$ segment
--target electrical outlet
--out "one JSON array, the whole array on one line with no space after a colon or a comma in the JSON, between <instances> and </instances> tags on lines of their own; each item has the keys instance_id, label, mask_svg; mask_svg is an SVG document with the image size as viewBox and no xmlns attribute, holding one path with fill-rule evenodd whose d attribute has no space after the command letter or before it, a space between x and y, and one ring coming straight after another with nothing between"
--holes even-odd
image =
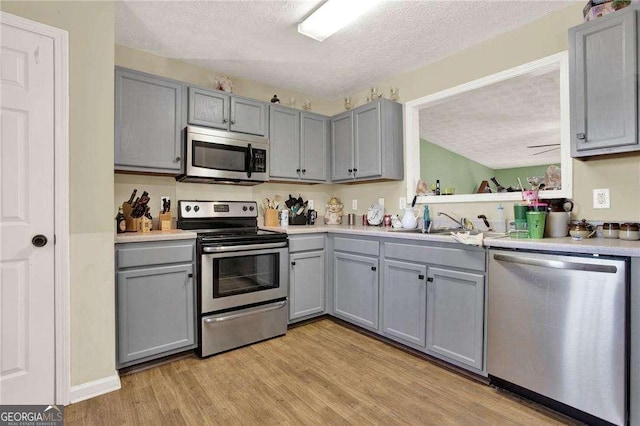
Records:
<instances>
[{"instance_id":1,"label":"electrical outlet","mask_svg":"<svg viewBox=\"0 0 640 426\"><path fill-rule=\"evenodd\" d=\"M159 210L162 211L163 209L163 199L167 199L165 200L170 201L170 197L168 196L161 196L160 199L160 206ZM154 214L153 211L152 214Z\"/></svg>"},{"instance_id":2,"label":"electrical outlet","mask_svg":"<svg viewBox=\"0 0 640 426\"><path fill-rule=\"evenodd\" d=\"M610 209L610 191L607 187L606 189L593 189L593 209Z\"/></svg>"},{"instance_id":3,"label":"electrical outlet","mask_svg":"<svg viewBox=\"0 0 640 426\"><path fill-rule=\"evenodd\" d=\"M378 202L379 205L384 207L385 203L383 202L385 201L384 198L380 198L379 197Z\"/></svg>"},{"instance_id":4,"label":"electrical outlet","mask_svg":"<svg viewBox=\"0 0 640 426\"><path fill-rule=\"evenodd\" d=\"M310 199L308 201L308 205L307 205L309 210L313 210L314 208L314 201Z\"/></svg>"},{"instance_id":5,"label":"electrical outlet","mask_svg":"<svg viewBox=\"0 0 640 426\"><path fill-rule=\"evenodd\" d=\"M352 210L357 210L357 200L352 200Z\"/></svg>"},{"instance_id":6,"label":"electrical outlet","mask_svg":"<svg viewBox=\"0 0 640 426\"><path fill-rule=\"evenodd\" d=\"M399 200L399 209L401 210L405 208L407 204L406 197L400 197Z\"/></svg>"}]
</instances>

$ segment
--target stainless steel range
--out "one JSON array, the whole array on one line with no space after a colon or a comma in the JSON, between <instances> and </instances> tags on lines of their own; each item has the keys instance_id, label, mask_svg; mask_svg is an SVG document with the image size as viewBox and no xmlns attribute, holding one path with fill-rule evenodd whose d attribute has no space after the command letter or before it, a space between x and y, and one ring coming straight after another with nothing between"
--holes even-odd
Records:
<instances>
[{"instance_id":1,"label":"stainless steel range","mask_svg":"<svg viewBox=\"0 0 640 426\"><path fill-rule=\"evenodd\" d=\"M199 341L198 354L204 357L273 337L285 334L287 329L288 259L288 241L287 234L257 229L257 206L255 202L189 201L179 200L178 228L197 232L197 249L198 311L199 315L198 328Z\"/></svg>"}]
</instances>

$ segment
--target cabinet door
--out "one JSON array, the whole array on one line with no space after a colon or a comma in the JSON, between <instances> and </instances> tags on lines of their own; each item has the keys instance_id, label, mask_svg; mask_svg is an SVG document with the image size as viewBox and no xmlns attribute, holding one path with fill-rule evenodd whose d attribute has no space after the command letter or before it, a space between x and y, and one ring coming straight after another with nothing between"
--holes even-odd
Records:
<instances>
[{"instance_id":1,"label":"cabinet door","mask_svg":"<svg viewBox=\"0 0 640 426\"><path fill-rule=\"evenodd\" d=\"M188 116L188 123L194 125L198 125L227 130L229 129L229 95L213 91L191 87L189 89Z\"/></svg>"},{"instance_id":2,"label":"cabinet door","mask_svg":"<svg viewBox=\"0 0 640 426\"><path fill-rule=\"evenodd\" d=\"M300 133L301 159L301 177L304 180L317 181L326 181L328 176L327 170L328 142L328 118L319 115L302 112L300 115L301 129Z\"/></svg>"},{"instance_id":3,"label":"cabinet door","mask_svg":"<svg viewBox=\"0 0 640 426\"><path fill-rule=\"evenodd\" d=\"M352 112L348 111L332 118L331 123L331 151L332 181L349 180L353 180L353 125Z\"/></svg>"},{"instance_id":4,"label":"cabinet door","mask_svg":"<svg viewBox=\"0 0 640 426\"><path fill-rule=\"evenodd\" d=\"M572 156L581 156L626 151L637 149L637 103L636 80L637 67L636 36L636 16L634 11L629 10L616 17L612 16L585 24L570 32L570 49L572 145Z\"/></svg>"},{"instance_id":5,"label":"cabinet door","mask_svg":"<svg viewBox=\"0 0 640 426\"><path fill-rule=\"evenodd\" d=\"M424 347L426 343L426 320L427 300L426 269L425 265L386 260L383 266L383 329L384 333L405 342Z\"/></svg>"},{"instance_id":6,"label":"cabinet door","mask_svg":"<svg viewBox=\"0 0 640 426\"><path fill-rule=\"evenodd\" d=\"M117 272L118 365L129 364L133 361L142 359L147 360L177 349L188 349L195 346L194 284L192 275L193 271L191 264L134 269Z\"/></svg>"},{"instance_id":7,"label":"cabinet door","mask_svg":"<svg viewBox=\"0 0 640 426\"><path fill-rule=\"evenodd\" d=\"M291 320L315 314L322 314L325 310L325 259L323 251L313 251L313 252L290 254L290 312L289 319Z\"/></svg>"},{"instance_id":8,"label":"cabinet door","mask_svg":"<svg viewBox=\"0 0 640 426\"><path fill-rule=\"evenodd\" d=\"M334 252L333 278L334 292L334 313L345 320L372 330L378 331L378 294L379 290L378 283L378 258L367 257L337 252Z\"/></svg>"},{"instance_id":9,"label":"cabinet door","mask_svg":"<svg viewBox=\"0 0 640 426\"><path fill-rule=\"evenodd\" d=\"M354 174L356 179L378 177L382 175L382 147L380 109L380 102L374 102L358 108L353 111L354 141Z\"/></svg>"},{"instance_id":10,"label":"cabinet door","mask_svg":"<svg viewBox=\"0 0 640 426\"><path fill-rule=\"evenodd\" d=\"M269 143L270 145L270 178L279 178L298 179L300 175L300 137L300 113L296 111L286 108L272 105L270 109Z\"/></svg>"},{"instance_id":11,"label":"cabinet door","mask_svg":"<svg viewBox=\"0 0 640 426\"><path fill-rule=\"evenodd\" d=\"M267 135L268 105L264 102L231 96L231 103L230 130L235 132L251 134L262 136Z\"/></svg>"},{"instance_id":12,"label":"cabinet door","mask_svg":"<svg viewBox=\"0 0 640 426\"><path fill-rule=\"evenodd\" d=\"M140 171L175 174L180 173L182 166L181 157L182 107L183 86L179 83L127 70L117 68L115 72L115 170Z\"/></svg>"},{"instance_id":13,"label":"cabinet door","mask_svg":"<svg viewBox=\"0 0 640 426\"><path fill-rule=\"evenodd\" d=\"M483 365L484 315L484 275L467 273L437 268L429 268L428 276L427 315L427 349L431 351L475 368L481 370Z\"/></svg>"}]
</instances>

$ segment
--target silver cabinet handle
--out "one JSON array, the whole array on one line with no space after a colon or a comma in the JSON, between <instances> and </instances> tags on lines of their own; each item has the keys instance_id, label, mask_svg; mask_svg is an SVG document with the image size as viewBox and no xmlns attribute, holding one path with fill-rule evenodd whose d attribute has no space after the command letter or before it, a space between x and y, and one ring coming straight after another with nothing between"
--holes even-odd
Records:
<instances>
[{"instance_id":1,"label":"silver cabinet handle","mask_svg":"<svg viewBox=\"0 0 640 426\"><path fill-rule=\"evenodd\" d=\"M281 243L255 244L242 245L230 246L226 246L204 247L202 252L209 253L218 253L231 251L248 250L266 249L273 248L282 248L287 246L286 241Z\"/></svg>"},{"instance_id":2,"label":"silver cabinet handle","mask_svg":"<svg viewBox=\"0 0 640 426\"><path fill-rule=\"evenodd\" d=\"M586 137L585 133L577 133L577 139L581 140L585 140L586 138Z\"/></svg>"},{"instance_id":3,"label":"silver cabinet handle","mask_svg":"<svg viewBox=\"0 0 640 426\"><path fill-rule=\"evenodd\" d=\"M286 301L282 301L275 305L271 306L246 312L227 315L223 316L203 318L203 322L208 325L229 321L252 315L269 312L283 308L286 304Z\"/></svg>"},{"instance_id":4,"label":"silver cabinet handle","mask_svg":"<svg viewBox=\"0 0 640 426\"><path fill-rule=\"evenodd\" d=\"M228 121L226 118L221 121L226 124Z\"/></svg>"},{"instance_id":5,"label":"silver cabinet handle","mask_svg":"<svg viewBox=\"0 0 640 426\"><path fill-rule=\"evenodd\" d=\"M174 162L179 162L181 161L181 157L179 156L175 158Z\"/></svg>"},{"instance_id":6,"label":"silver cabinet handle","mask_svg":"<svg viewBox=\"0 0 640 426\"><path fill-rule=\"evenodd\" d=\"M231 124L234 125L235 124L235 120L231 120Z\"/></svg>"},{"instance_id":7,"label":"silver cabinet handle","mask_svg":"<svg viewBox=\"0 0 640 426\"><path fill-rule=\"evenodd\" d=\"M617 267L610 265L604 265L584 263L552 260L532 258L500 254L494 254L494 260L499 261L513 263L557 269L572 270L607 273L611 273L615 274L617 271Z\"/></svg>"}]
</instances>

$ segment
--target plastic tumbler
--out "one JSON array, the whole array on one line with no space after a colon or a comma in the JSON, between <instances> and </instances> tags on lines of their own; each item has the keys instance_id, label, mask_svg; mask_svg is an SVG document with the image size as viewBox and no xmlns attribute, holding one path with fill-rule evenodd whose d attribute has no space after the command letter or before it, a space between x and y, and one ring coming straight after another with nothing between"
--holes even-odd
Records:
<instances>
[{"instance_id":1,"label":"plastic tumbler","mask_svg":"<svg viewBox=\"0 0 640 426\"><path fill-rule=\"evenodd\" d=\"M528 211L526 214L529 234L529 238L534 239L539 239L543 238L545 228L546 212L534 211Z\"/></svg>"}]
</instances>

